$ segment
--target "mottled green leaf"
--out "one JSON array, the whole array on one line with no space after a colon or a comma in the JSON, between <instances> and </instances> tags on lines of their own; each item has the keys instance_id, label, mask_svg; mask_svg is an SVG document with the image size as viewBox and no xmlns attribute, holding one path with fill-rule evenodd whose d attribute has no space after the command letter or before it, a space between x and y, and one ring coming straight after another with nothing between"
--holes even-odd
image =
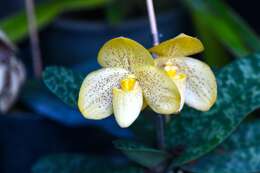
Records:
<instances>
[{"instance_id":1,"label":"mottled green leaf","mask_svg":"<svg viewBox=\"0 0 260 173\"><path fill-rule=\"evenodd\" d=\"M44 2L36 6L36 12L37 24L38 28L41 28L45 26L55 19L59 14L65 11L80 9L87 8L92 8L97 7L103 5L104 5L110 0L50 0L52 1ZM21 12L6 18L1 21L0 22L0 28L3 29L10 39L15 42L20 40L22 39L27 35L28 31L27 24L27 20L25 11L21 11Z\"/></svg>"},{"instance_id":2,"label":"mottled green leaf","mask_svg":"<svg viewBox=\"0 0 260 173\"><path fill-rule=\"evenodd\" d=\"M172 167L183 164L196 159L204 155L213 149L229 136L232 132L249 113L260 107L260 55L256 55L249 58L240 59L226 66L219 71L217 75L218 87L218 98L216 103L210 111L206 112L199 112L191 109L187 109L182 112L182 115L177 117L170 122L166 131L168 148L174 153L175 153L177 158L172 161Z\"/></svg>"},{"instance_id":3,"label":"mottled green leaf","mask_svg":"<svg viewBox=\"0 0 260 173\"><path fill-rule=\"evenodd\" d=\"M238 130L233 134L221 145L217 149L203 157L191 163L184 166L183 169L196 173L239 173L260 172L260 121L258 120L255 122L247 123L240 126Z\"/></svg>"},{"instance_id":4,"label":"mottled green leaf","mask_svg":"<svg viewBox=\"0 0 260 173\"><path fill-rule=\"evenodd\" d=\"M249 27L247 23L242 20L236 13L221 0L184 0L185 5L187 5L193 16L196 15L200 21L200 24L207 26L215 37L217 39L231 51L235 55L240 57L248 55L250 53L260 50L260 40L253 30Z\"/></svg>"},{"instance_id":5,"label":"mottled green leaf","mask_svg":"<svg viewBox=\"0 0 260 173\"><path fill-rule=\"evenodd\" d=\"M80 87L85 75L82 74L78 72L78 73L66 68L62 67L48 67L44 70L43 75L43 79L45 84L50 90L52 92L65 103L73 107L77 107L77 100Z\"/></svg>"},{"instance_id":6,"label":"mottled green leaf","mask_svg":"<svg viewBox=\"0 0 260 173\"><path fill-rule=\"evenodd\" d=\"M138 163L143 166L150 168L156 167L157 166L161 163L162 163L168 158L168 154L166 152L156 149L152 148L136 142L123 140L119 140L114 142L115 147L120 150L130 159Z\"/></svg>"},{"instance_id":7,"label":"mottled green leaf","mask_svg":"<svg viewBox=\"0 0 260 173\"><path fill-rule=\"evenodd\" d=\"M86 156L78 154L57 154L55 155L51 155L43 158L38 161L32 168L32 172L35 173L144 173L144 171L140 168L125 164L126 163L121 163L119 159L113 158L109 158L98 156Z\"/></svg>"}]
</instances>

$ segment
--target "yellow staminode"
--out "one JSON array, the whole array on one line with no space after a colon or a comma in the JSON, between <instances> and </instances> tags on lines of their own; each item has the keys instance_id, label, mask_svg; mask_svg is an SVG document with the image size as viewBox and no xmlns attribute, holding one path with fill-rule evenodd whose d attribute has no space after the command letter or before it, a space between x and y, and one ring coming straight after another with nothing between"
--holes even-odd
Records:
<instances>
[{"instance_id":1,"label":"yellow staminode","mask_svg":"<svg viewBox=\"0 0 260 173\"><path fill-rule=\"evenodd\" d=\"M164 69L169 77L173 77L176 76L178 68L179 67L174 66L170 64L166 64L164 68Z\"/></svg>"},{"instance_id":2,"label":"yellow staminode","mask_svg":"<svg viewBox=\"0 0 260 173\"><path fill-rule=\"evenodd\" d=\"M131 91L133 90L136 83L136 80L134 76L130 75L126 78L121 80L120 83L121 89L124 91Z\"/></svg>"},{"instance_id":3,"label":"yellow staminode","mask_svg":"<svg viewBox=\"0 0 260 173\"><path fill-rule=\"evenodd\" d=\"M178 80L186 79L187 78L186 74L182 73L180 73L178 74L174 76L173 75L173 79Z\"/></svg>"},{"instance_id":4,"label":"yellow staminode","mask_svg":"<svg viewBox=\"0 0 260 173\"><path fill-rule=\"evenodd\" d=\"M187 77L186 74L182 73L178 73L178 67L174 65L168 63L168 65L167 63L164 67L165 72L166 70L167 75L173 79L185 79Z\"/></svg>"}]
</instances>

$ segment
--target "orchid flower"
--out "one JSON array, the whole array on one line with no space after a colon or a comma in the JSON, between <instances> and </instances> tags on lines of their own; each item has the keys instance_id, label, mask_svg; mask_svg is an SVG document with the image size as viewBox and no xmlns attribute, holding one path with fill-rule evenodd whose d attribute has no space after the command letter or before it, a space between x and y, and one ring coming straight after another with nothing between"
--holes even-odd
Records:
<instances>
[{"instance_id":1,"label":"orchid flower","mask_svg":"<svg viewBox=\"0 0 260 173\"><path fill-rule=\"evenodd\" d=\"M170 78L164 70L155 66L154 59L147 49L138 43L130 39L122 37L118 37L111 40L104 44L98 54L98 61L102 68L87 75L82 84L79 92L78 107L85 118L98 120L106 118L114 113L115 118L120 127L129 127L137 118L141 111L144 104L144 99L151 109L160 114L171 114L179 111L181 103L181 95L175 83Z\"/></svg>"},{"instance_id":2,"label":"orchid flower","mask_svg":"<svg viewBox=\"0 0 260 173\"><path fill-rule=\"evenodd\" d=\"M128 127L136 120L142 109L146 104L155 112L166 115L179 113L185 103L198 110L205 111L209 110L216 100L217 94L217 86L215 77L209 66L199 60L187 57L186 56L201 52L204 48L201 42L197 39L180 33L180 35L151 48L149 52L140 44L130 39L122 37L116 38L109 41L100 49L98 56L98 62L103 68L87 75L82 84L79 94L78 106L80 111L86 118L98 120L103 119L113 114L120 127ZM157 58L154 60L150 52L157 54Z\"/></svg>"},{"instance_id":3,"label":"orchid flower","mask_svg":"<svg viewBox=\"0 0 260 173\"><path fill-rule=\"evenodd\" d=\"M176 37L151 48L149 51L157 55L155 62L158 67L164 70L176 85L180 93L181 97L181 105L178 111L180 111L185 103L190 106L198 110L202 111L206 111L210 109L215 102L217 97L217 87L216 80L214 74L208 65L196 59L188 57L186 57L201 52L205 49L199 39L183 34L181 34Z\"/></svg>"}]
</instances>

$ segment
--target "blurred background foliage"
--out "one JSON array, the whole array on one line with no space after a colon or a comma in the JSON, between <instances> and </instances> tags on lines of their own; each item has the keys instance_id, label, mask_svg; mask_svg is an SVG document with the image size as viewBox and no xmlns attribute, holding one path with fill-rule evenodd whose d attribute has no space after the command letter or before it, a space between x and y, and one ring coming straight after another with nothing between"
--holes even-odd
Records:
<instances>
[{"instance_id":1,"label":"blurred background foliage","mask_svg":"<svg viewBox=\"0 0 260 173\"><path fill-rule=\"evenodd\" d=\"M199 37L202 38L206 47L205 52L205 60L212 65L220 67L228 62L228 57L227 53L231 53L237 57L245 56L253 52L259 51L260 45L259 37L239 15L223 1L219 0L195 0L173 1L164 0L160 1L155 1L155 6L158 13L175 10L183 7L189 11L191 18ZM61 0L56 0L50 1L46 0L37 5L36 10L37 22L40 29L49 24L65 11L64 17L80 20L101 20L112 25L118 25L129 19L134 19L146 16L146 8L145 1L141 1L135 0L131 1L109 0L77 0L73 1ZM27 22L25 12L19 12L0 21L0 26L7 34L12 41L18 42L27 35Z\"/></svg>"},{"instance_id":2,"label":"blurred background foliage","mask_svg":"<svg viewBox=\"0 0 260 173\"><path fill-rule=\"evenodd\" d=\"M258 116L260 84L259 77L260 61L259 56L260 42L259 35L253 30L260 32L255 19L248 24L249 14L254 5L247 7L243 1L205 0L154 0L161 40L165 40L183 32L196 36L201 39L205 46L204 56L198 56L210 65L215 71L217 75L219 90L218 102L210 112L200 113L186 107L181 116L175 117L167 124L167 153L155 148L155 131L153 122L152 113L149 109L144 111L143 116L129 129L119 129L112 117L98 122L84 119L76 109L67 105L75 102L82 75L87 73L97 68L96 55L101 45L110 38L123 35L137 40L148 48L152 46L147 18L145 1L135 0L38 0L36 7L37 26L40 32L40 44L42 52L44 66L53 65L61 65L72 68L74 72L64 67L58 71L47 70L45 75L53 76L53 80L66 89L62 93L51 88L52 83L48 87L61 98L57 98L43 85L43 81L32 78L30 47L28 41L28 24L22 0L5 0L0 2L0 27L18 47L17 54L25 64L29 77L12 112L2 116L0 121L3 127L1 144L4 152L1 159L0 172L14 173L13 172L27 173L32 169L32 173L53 173L113 172L140 173L149 170L162 171L160 167L167 166L171 169L180 168L188 172L211 173L239 173L260 172L259 161L260 151L258 147L259 142L257 129L259 122L254 118ZM68 84L63 81L56 81L55 75L65 73L72 83ZM124 138L114 142L114 146L128 157L125 157L112 147L112 142L117 138ZM242 17L238 13L247 8ZM16 157L20 160L13 162ZM136 143L129 139L136 139ZM240 10L234 10L233 6ZM242 121L246 122L239 126Z\"/></svg>"},{"instance_id":3,"label":"blurred background foliage","mask_svg":"<svg viewBox=\"0 0 260 173\"><path fill-rule=\"evenodd\" d=\"M88 8L99 8L97 7L103 5L108 2L106 1L108 0L77 0L73 1L67 0L56 0L52 1L48 1L37 5L36 10L37 22L38 28L41 28L45 26L54 20L57 16L63 12L70 10L74 10ZM19 41L25 37L28 33L28 26L27 22L26 13L25 11L21 11L16 14L2 20L0 24L1 28L5 31L10 39L15 42Z\"/></svg>"}]
</instances>

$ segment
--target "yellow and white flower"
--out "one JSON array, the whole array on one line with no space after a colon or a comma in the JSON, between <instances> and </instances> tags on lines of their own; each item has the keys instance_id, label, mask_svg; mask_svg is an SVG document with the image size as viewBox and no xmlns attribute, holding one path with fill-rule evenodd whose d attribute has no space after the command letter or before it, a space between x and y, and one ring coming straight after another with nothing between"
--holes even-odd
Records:
<instances>
[{"instance_id":1,"label":"yellow and white flower","mask_svg":"<svg viewBox=\"0 0 260 173\"><path fill-rule=\"evenodd\" d=\"M158 68L154 65L154 61L148 50L138 43L128 38L119 37L108 41L101 49L98 55L98 62L103 68L87 75L82 84L79 95L78 104L79 109L84 116L89 119L102 119L107 117L114 113L116 120L121 127L128 127L134 122L140 113L141 110L144 103L143 98L154 111L161 114L171 114L176 112L179 110L181 97L177 87L164 70Z\"/></svg>"},{"instance_id":2,"label":"yellow and white flower","mask_svg":"<svg viewBox=\"0 0 260 173\"><path fill-rule=\"evenodd\" d=\"M172 39L166 41L150 49L150 53L151 52L157 55L155 62L158 67L163 69L167 72L168 76L172 79L178 88L181 94L181 104L180 111L184 103L185 103L194 108L201 111L206 111L210 109L215 102L217 97L217 87L216 80L214 74L208 65L194 58L186 57L198 53L204 50L202 43L198 39L184 34L181 34L176 37Z\"/></svg>"},{"instance_id":3,"label":"yellow and white flower","mask_svg":"<svg viewBox=\"0 0 260 173\"><path fill-rule=\"evenodd\" d=\"M100 50L98 56L98 62L103 68L87 75L82 84L79 95L78 104L79 109L85 118L98 120L103 119L113 114L120 127L128 127L136 120L142 109L146 104L157 113L166 115L178 113L182 109L184 102L192 107L202 111L208 110L215 102L217 95L217 87L215 77L212 71L207 65L200 61L186 56L201 52L204 49L202 44L198 39L182 34L175 38L164 42L159 45L152 48L148 51L140 44L128 38L120 37L108 41ZM159 56L154 60L150 52Z\"/></svg>"}]
</instances>

